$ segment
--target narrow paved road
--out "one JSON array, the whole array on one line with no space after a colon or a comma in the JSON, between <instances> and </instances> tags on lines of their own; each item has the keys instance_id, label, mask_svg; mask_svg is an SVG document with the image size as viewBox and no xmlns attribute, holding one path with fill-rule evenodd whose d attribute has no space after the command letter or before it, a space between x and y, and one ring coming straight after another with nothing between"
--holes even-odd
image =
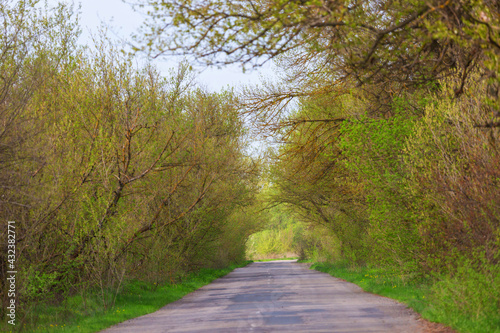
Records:
<instances>
[{"instance_id":1,"label":"narrow paved road","mask_svg":"<svg viewBox=\"0 0 500 333\"><path fill-rule=\"evenodd\" d=\"M229 332L422 332L422 327L415 314L401 304L386 298L366 293L355 285L332 277L326 274L308 269L306 265L290 261L255 262L246 267L237 269L226 276L153 313L121 323L103 332Z\"/></svg>"}]
</instances>

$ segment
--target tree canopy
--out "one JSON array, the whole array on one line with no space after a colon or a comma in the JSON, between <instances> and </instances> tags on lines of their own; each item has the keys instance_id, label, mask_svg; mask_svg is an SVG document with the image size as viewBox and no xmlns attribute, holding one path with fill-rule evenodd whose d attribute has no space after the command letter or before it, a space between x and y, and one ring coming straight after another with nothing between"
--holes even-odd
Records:
<instances>
[{"instance_id":1,"label":"tree canopy","mask_svg":"<svg viewBox=\"0 0 500 333\"><path fill-rule=\"evenodd\" d=\"M464 80L473 65L484 55L490 59L487 66L491 74L498 72L498 59L500 52L500 31L499 4L494 1L446 0L423 1L323 0L299 1L196 1L142 1L140 6L146 8L149 18L144 28L146 39L137 46L155 56L174 53L194 55L198 59L209 64L239 63L256 66L292 50L307 53L311 67L321 66L339 80L348 78L359 85L370 82L398 83L402 86L433 80L442 73L455 68L463 71ZM145 37L138 35L137 42ZM457 93L464 87L458 86Z\"/></svg>"}]
</instances>

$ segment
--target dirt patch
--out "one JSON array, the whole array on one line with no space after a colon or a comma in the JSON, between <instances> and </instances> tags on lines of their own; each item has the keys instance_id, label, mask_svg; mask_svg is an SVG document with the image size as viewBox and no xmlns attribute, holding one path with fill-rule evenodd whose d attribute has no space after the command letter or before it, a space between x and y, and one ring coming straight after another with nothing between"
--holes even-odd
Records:
<instances>
[{"instance_id":1,"label":"dirt patch","mask_svg":"<svg viewBox=\"0 0 500 333\"><path fill-rule=\"evenodd\" d=\"M439 323L434 323L422 318L419 318L419 320L424 329L424 333L457 333L456 331L451 328Z\"/></svg>"}]
</instances>

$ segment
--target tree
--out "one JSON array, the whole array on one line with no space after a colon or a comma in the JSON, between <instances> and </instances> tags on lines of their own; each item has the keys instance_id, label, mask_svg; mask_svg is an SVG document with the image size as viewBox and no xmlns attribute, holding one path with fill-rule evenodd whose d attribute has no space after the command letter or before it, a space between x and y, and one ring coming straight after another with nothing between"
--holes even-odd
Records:
<instances>
[{"instance_id":1,"label":"tree","mask_svg":"<svg viewBox=\"0 0 500 333\"><path fill-rule=\"evenodd\" d=\"M245 155L245 130L238 101L233 92L209 93L196 87L193 76L187 64L183 64L166 79L152 66L134 67L132 58L122 54L106 36L92 48L75 47L74 41L79 33L70 8L63 6L53 10L40 10L37 1L14 4L0 2L5 32L1 39L0 120L1 213L3 220L16 220L17 265L23 268L16 277L19 287L16 300L23 305L63 298L80 290L98 285L103 288L118 286L123 279L137 278L159 282L174 278L182 272L208 266L222 266L243 258L245 241L255 224L243 212L253 203L259 166ZM104 307L112 305L113 300L103 296ZM5 249L0 259L4 264L8 253ZM23 316L31 307L21 306ZM7 265L1 265L4 278ZM6 237L0 245L6 249ZM234 234L240 243L231 240ZM215 250L220 245L225 251Z\"/></svg>"},{"instance_id":2,"label":"tree","mask_svg":"<svg viewBox=\"0 0 500 333\"><path fill-rule=\"evenodd\" d=\"M155 57L166 54L190 54L208 64L240 63L257 66L280 55L294 51L308 54L304 70L321 68L335 78L333 85L337 86L349 79L356 85L375 83L384 85L379 91L390 91L394 94L408 87L435 80L438 76L459 70L463 80L456 88L456 94L460 95L469 72L475 64L480 63L487 76L496 78L499 71L500 42L498 32L500 28L499 5L496 1L448 0L377 1L369 0L346 1L338 0L284 1L202 1L143 1L138 7L146 7L149 18L144 28L145 35L136 35L136 41L147 40L136 47L147 51Z\"/></svg>"},{"instance_id":3,"label":"tree","mask_svg":"<svg viewBox=\"0 0 500 333\"><path fill-rule=\"evenodd\" d=\"M73 47L79 33L74 18L74 12L71 6L60 4L54 8L42 8L39 0L15 1L0 1L0 185L0 214L1 218L0 229L2 236L0 246L2 250L0 257L0 281L2 307L1 316L3 316L7 300L4 286L6 275L7 238L6 221L10 220L15 221L20 228L16 229L16 238L20 245L17 249L17 259L23 251L22 241L27 235L21 226L29 220L30 210L43 195L32 190L33 179L44 165L36 163L40 154L30 149L29 142L38 138L44 134L44 128L40 124L40 114L29 112L35 96L47 81L52 79L63 66ZM31 167L24 168L27 164Z\"/></svg>"}]
</instances>

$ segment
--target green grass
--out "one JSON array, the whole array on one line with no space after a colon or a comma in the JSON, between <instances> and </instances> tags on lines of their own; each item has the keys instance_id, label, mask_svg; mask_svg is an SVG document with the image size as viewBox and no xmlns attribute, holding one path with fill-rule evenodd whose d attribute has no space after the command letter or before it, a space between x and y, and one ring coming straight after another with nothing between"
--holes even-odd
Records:
<instances>
[{"instance_id":1,"label":"green grass","mask_svg":"<svg viewBox=\"0 0 500 333\"><path fill-rule=\"evenodd\" d=\"M102 297L97 290L82 297L81 295L72 296L58 305L41 304L33 308L30 312L31 321L27 320L22 329L18 326L11 332L94 332L104 329L120 322L153 312L168 304L177 300L189 293L227 274L236 268L247 265L250 261L235 265L222 269L202 269L183 278L181 282L174 284L167 283L162 285L135 280L127 282L116 296L114 306L105 308L102 301ZM105 296L108 300L114 298L114 293L110 289ZM4 326L0 326L0 331L9 331L13 326Z\"/></svg>"},{"instance_id":2,"label":"green grass","mask_svg":"<svg viewBox=\"0 0 500 333\"><path fill-rule=\"evenodd\" d=\"M345 280L354 283L359 286L365 291L384 296L397 300L405 304L421 315L423 318L433 322L442 323L460 332L464 332L491 333L500 332L500 320L499 316L492 315L472 317L474 316L464 316L449 300L440 298L438 293L434 292L434 282L430 280L423 282L417 282L410 280L405 276L398 275L398 272L391 272L382 269L363 267L351 267L343 263L334 264L328 263L314 263L311 268Z\"/></svg>"}]
</instances>

